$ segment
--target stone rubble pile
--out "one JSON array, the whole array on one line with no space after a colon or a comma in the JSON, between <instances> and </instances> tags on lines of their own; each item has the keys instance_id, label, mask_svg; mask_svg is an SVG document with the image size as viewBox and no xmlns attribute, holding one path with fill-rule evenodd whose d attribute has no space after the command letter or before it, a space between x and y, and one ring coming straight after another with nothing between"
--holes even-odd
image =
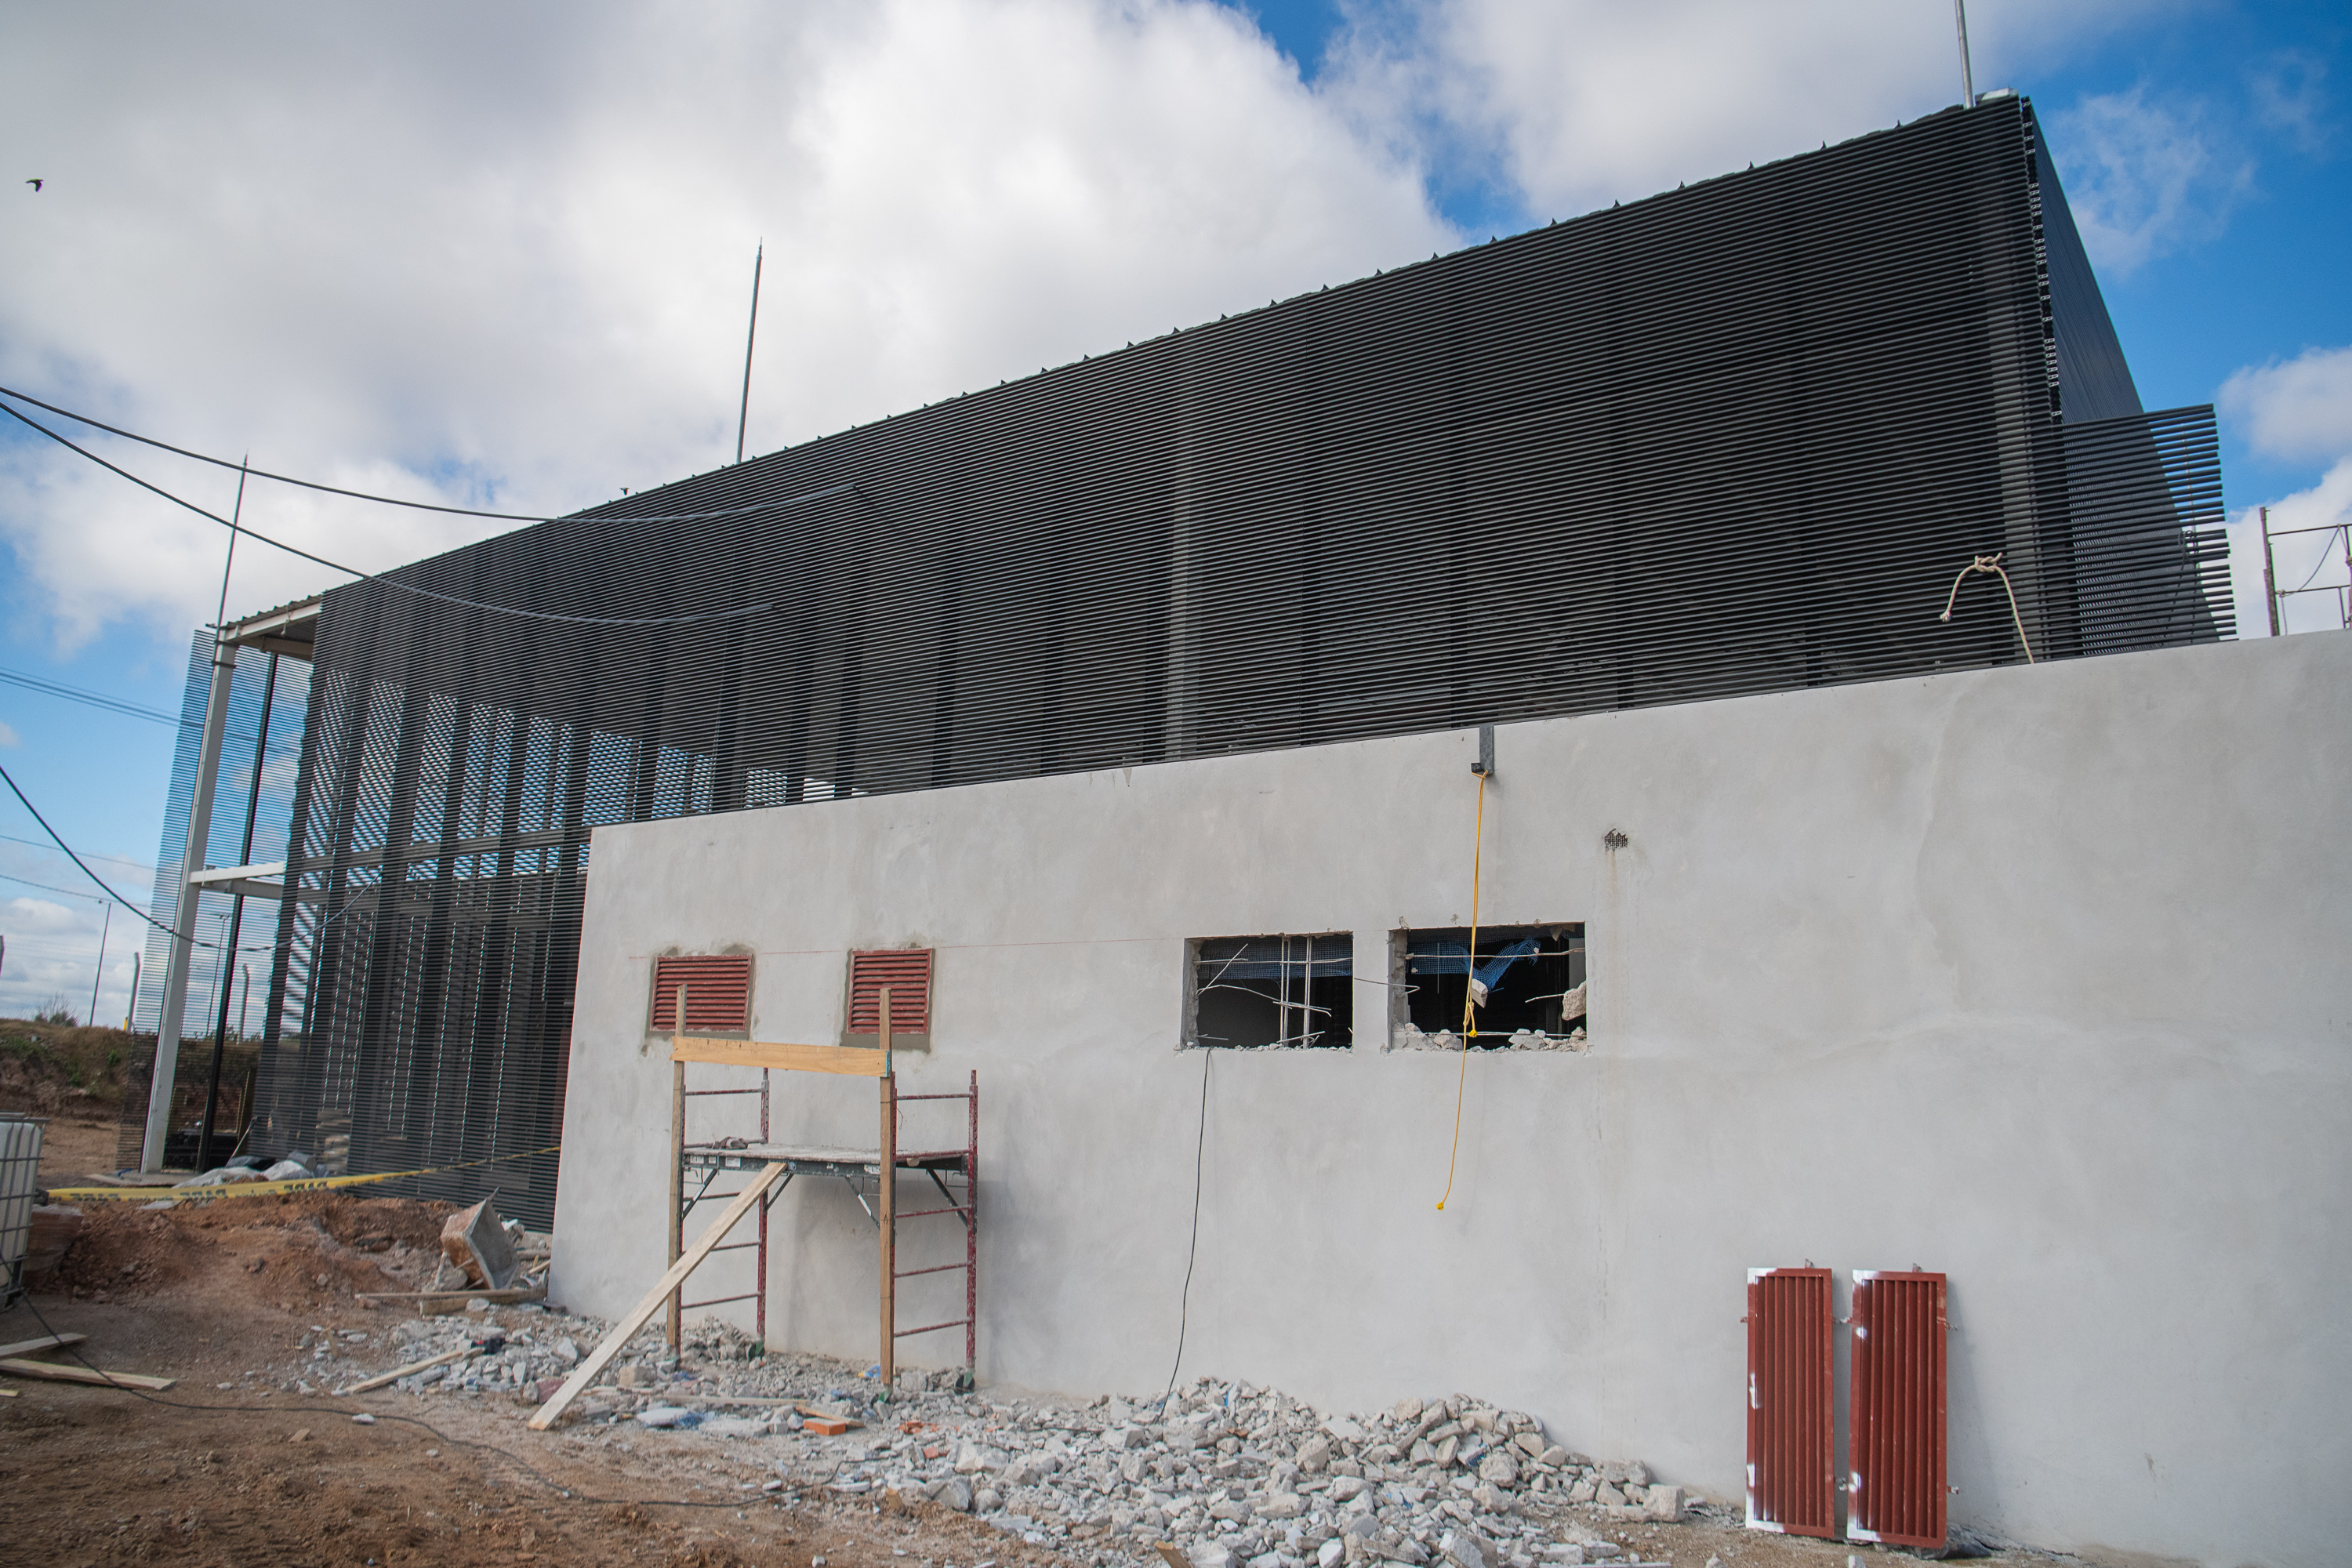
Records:
<instances>
[{"instance_id":1,"label":"stone rubble pile","mask_svg":"<svg viewBox=\"0 0 2352 1568\"><path fill-rule=\"evenodd\" d=\"M1201 1380L1161 1401L1106 1398L1082 1407L959 1393L954 1373L906 1373L887 1394L873 1375L824 1357L768 1353L730 1327L692 1326L681 1355L670 1352L656 1326L639 1333L573 1408L582 1423L747 1439L774 1496L927 1498L1039 1543L1138 1561L1164 1542L1186 1552L1195 1568L1526 1568L1618 1561L1621 1550L1595 1527L1678 1520L1705 1505L1634 1461L1596 1460L1553 1439L1534 1417L1464 1396L1405 1401L1377 1415L1329 1416L1276 1390ZM404 1363L467 1345L483 1353L403 1378L396 1386L412 1393L542 1401L602 1335L601 1324L530 1309L500 1309L503 1328L476 1314L402 1324L391 1351ZM801 1411L854 1424L834 1436Z\"/></svg>"}]
</instances>

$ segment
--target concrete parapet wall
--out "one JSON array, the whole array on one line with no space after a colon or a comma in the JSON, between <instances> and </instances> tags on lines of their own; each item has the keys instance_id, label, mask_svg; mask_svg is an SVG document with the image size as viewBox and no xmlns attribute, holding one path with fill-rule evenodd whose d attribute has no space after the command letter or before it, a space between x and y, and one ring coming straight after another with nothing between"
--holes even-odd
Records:
<instances>
[{"instance_id":1,"label":"concrete parapet wall","mask_svg":"<svg viewBox=\"0 0 2352 1568\"><path fill-rule=\"evenodd\" d=\"M1475 733L1456 732L598 829L593 852L557 1215L556 1299L610 1314L640 1295L661 1268L669 1068L643 1025L653 955L740 947L756 952L755 1037L835 1040L848 949L919 944L938 949L932 1053L901 1058L906 1092L982 1085L982 1378L1066 1391L1157 1391L1171 1372L1200 1136L1205 1152L1184 1363L1349 1408L1460 1389L1531 1411L1573 1448L1646 1459L1664 1479L1737 1499L1743 1466L1744 1269L1757 1264L1941 1269L1950 1273L1953 1517L2041 1545L2280 1564L2331 1562L2352 1524L2350 1386L2352 1256L2333 1216L2352 1186L2352 1008L2342 976L2352 922L2352 637L2324 634L1506 726L1486 806L1483 922L1584 921L1591 956L1591 1048L1469 1058L1454 1198L1440 1214L1460 1059L1385 1047L1387 933L1469 920ZM1180 1051L1187 938L1345 930L1356 932L1357 1046L1343 1051ZM772 1341L870 1360L876 1320L872 1228L844 1186L801 1183L777 1205ZM778 1137L872 1142L872 1083L778 1075ZM902 1287L902 1323L961 1315L946 1274ZM698 1101L697 1128L748 1131L749 1101ZM692 1295L748 1288L741 1252L716 1263ZM948 1260L950 1241L908 1228L901 1264ZM916 1365L956 1360L946 1334L903 1352Z\"/></svg>"}]
</instances>

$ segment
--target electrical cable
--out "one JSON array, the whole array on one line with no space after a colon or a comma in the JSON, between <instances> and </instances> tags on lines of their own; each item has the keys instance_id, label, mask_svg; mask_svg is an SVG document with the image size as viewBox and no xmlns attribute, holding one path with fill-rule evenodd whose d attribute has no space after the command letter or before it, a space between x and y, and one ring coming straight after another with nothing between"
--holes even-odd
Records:
<instances>
[{"instance_id":1,"label":"electrical cable","mask_svg":"<svg viewBox=\"0 0 2352 1568\"><path fill-rule=\"evenodd\" d=\"M1189 1321L1189 1291L1196 1259L1205 1137L1205 1114L1213 1047L1202 1047L1203 1065L1198 1129L1196 1135L1195 1185L1185 1279L1180 1300L1180 1333L1168 1384L1160 1403L1163 1415L1175 1385Z\"/></svg>"},{"instance_id":2,"label":"electrical cable","mask_svg":"<svg viewBox=\"0 0 2352 1568\"><path fill-rule=\"evenodd\" d=\"M169 937L189 942L193 946L218 950L224 945L184 935L124 898L93 870L70 846L62 839L4 768L0 766L0 778L31 815L59 850L63 851L89 879L116 902ZM275 951L279 944L273 942L233 949L237 952L257 953ZM320 929L345 911L340 910L319 923ZM345 910L355 906L346 903Z\"/></svg>"},{"instance_id":3,"label":"electrical cable","mask_svg":"<svg viewBox=\"0 0 2352 1568\"><path fill-rule=\"evenodd\" d=\"M556 521L577 514L518 514L411 500L336 487L258 469L246 469L251 476L322 493L411 510L528 523ZM0 396L13 398L83 425L170 453L224 468L239 469L244 466L129 431L0 385ZM760 510L779 503L762 502L745 506L691 512L628 517L634 522L669 522L707 520Z\"/></svg>"},{"instance_id":4,"label":"electrical cable","mask_svg":"<svg viewBox=\"0 0 2352 1568\"><path fill-rule=\"evenodd\" d=\"M164 1407L198 1412L250 1414L272 1413L370 1415L374 1423L397 1423L418 1427L444 1443L497 1454L567 1500L603 1506L648 1506L740 1509L754 1499L742 1498L705 1500L608 1498L579 1493L553 1479L512 1451L491 1443L451 1436L422 1418L398 1414L352 1409L348 1405L226 1405L167 1399L133 1386L111 1381L111 1375L89 1363L74 1344L58 1346L92 1373L110 1380L102 1385ZM26 1294L20 1300L49 1336L63 1338Z\"/></svg>"},{"instance_id":5,"label":"electrical cable","mask_svg":"<svg viewBox=\"0 0 2352 1568\"><path fill-rule=\"evenodd\" d=\"M156 868L147 863L132 860L127 858L111 856L92 852L86 852L89 858L108 861L130 867L152 876ZM54 846L46 841L31 839L0 833L0 841L13 842L48 849Z\"/></svg>"},{"instance_id":6,"label":"electrical cable","mask_svg":"<svg viewBox=\"0 0 2352 1568\"><path fill-rule=\"evenodd\" d=\"M1479 773L1475 824L1474 829L1474 868L1472 910L1468 961L1465 966L1465 994L1457 1092L1446 1187L1436 1206L1442 1213L1451 1194L1458 1155L1459 1134L1466 1084L1467 1054L1472 1035L1475 978L1467 978L1467 971L1475 963L1479 905L1483 835L1483 800L1489 773Z\"/></svg>"},{"instance_id":7,"label":"electrical cable","mask_svg":"<svg viewBox=\"0 0 2352 1568\"><path fill-rule=\"evenodd\" d=\"M174 727L191 727L192 721L121 700L5 668L0 668L0 682L23 688L39 693Z\"/></svg>"},{"instance_id":8,"label":"electrical cable","mask_svg":"<svg viewBox=\"0 0 2352 1568\"><path fill-rule=\"evenodd\" d=\"M705 624L766 613L777 607L771 602L704 614L676 616L619 617L571 615L487 604L445 594L343 564L241 526L111 463L1 402L0 410L100 467L167 500L257 542L334 571L441 603L519 618L572 625L652 626ZM739 510L762 510L857 491L855 483L845 483L823 489ZM627 519L632 522L684 521L688 513L677 518Z\"/></svg>"}]
</instances>

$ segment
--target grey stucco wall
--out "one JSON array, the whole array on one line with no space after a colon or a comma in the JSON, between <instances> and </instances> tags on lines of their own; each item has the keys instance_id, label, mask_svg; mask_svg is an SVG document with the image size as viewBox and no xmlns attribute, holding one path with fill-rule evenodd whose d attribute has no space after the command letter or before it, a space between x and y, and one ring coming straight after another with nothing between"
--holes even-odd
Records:
<instances>
[{"instance_id":1,"label":"grey stucco wall","mask_svg":"<svg viewBox=\"0 0 2352 1568\"><path fill-rule=\"evenodd\" d=\"M2337 1562L2352 1520L2344 1195L2352 1186L2352 1051L2341 956L2352 933L2352 856L2343 819L2352 734L2352 637L2331 634L1507 726L1486 811L1483 921L1586 921L1594 1011L1589 1053L1480 1054L1468 1061L1455 1195L1441 1214L1458 1059L1385 1047L1381 994L1360 985L1353 1051L1208 1053L1204 1169L1184 1372L1249 1377L1342 1409L1462 1389L1535 1412L1572 1447L1647 1460L1666 1478L1736 1500L1743 1468L1744 1270L1753 1264L1942 1269L1951 1274L1951 1460L1955 1516L2038 1544L2285 1565ZM938 949L933 1054L901 1060L907 1092L956 1086L977 1068L982 1101L982 1377L1071 1392L1158 1390L1176 1344L1205 1054L1177 1050L1187 937L1352 929L1360 976L1382 979L1388 931L1468 919L1475 735L1460 732L597 830L593 846L558 1205L557 1299L610 1315L659 1274L669 1069L643 1027L651 955L744 945L758 952L754 1031L763 1039L835 1038L846 949L917 943ZM802 1184L778 1205L771 1340L870 1360L875 1340L872 1231L845 1189ZM872 1141L872 1083L778 1075L777 1134ZM706 1295L741 1288L741 1253L711 1267ZM958 1359L944 1337L904 1352L919 1365Z\"/></svg>"}]
</instances>

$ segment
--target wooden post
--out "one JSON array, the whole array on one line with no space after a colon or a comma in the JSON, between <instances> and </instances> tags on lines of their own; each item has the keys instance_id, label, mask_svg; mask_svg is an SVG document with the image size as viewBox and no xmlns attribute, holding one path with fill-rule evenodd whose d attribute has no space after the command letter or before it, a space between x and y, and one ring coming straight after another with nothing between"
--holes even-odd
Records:
<instances>
[{"instance_id":1,"label":"wooden post","mask_svg":"<svg viewBox=\"0 0 2352 1568\"><path fill-rule=\"evenodd\" d=\"M878 991L879 1019L878 1031L884 1069L879 1080L880 1123L878 1213L880 1238L879 1299L880 1348L878 1363L885 1398L895 1386L895 1206L896 1105L895 1080L889 1059L891 1031L891 989L885 986Z\"/></svg>"},{"instance_id":2,"label":"wooden post","mask_svg":"<svg viewBox=\"0 0 2352 1568\"><path fill-rule=\"evenodd\" d=\"M666 1265L675 1265L681 1256L686 1099L684 1061L673 1061L671 1126L672 1158L668 1193ZM682 1282L670 1292L667 1305L666 1341L672 1352L677 1352L681 1346ZM688 985L680 984L677 989L673 1040L687 1033Z\"/></svg>"},{"instance_id":3,"label":"wooden post","mask_svg":"<svg viewBox=\"0 0 2352 1568\"><path fill-rule=\"evenodd\" d=\"M2274 565L2271 541L2267 526L2267 506L2259 509L2263 554L2263 579L2270 635L2274 637L2282 634L2279 599L2275 585Z\"/></svg>"}]
</instances>

